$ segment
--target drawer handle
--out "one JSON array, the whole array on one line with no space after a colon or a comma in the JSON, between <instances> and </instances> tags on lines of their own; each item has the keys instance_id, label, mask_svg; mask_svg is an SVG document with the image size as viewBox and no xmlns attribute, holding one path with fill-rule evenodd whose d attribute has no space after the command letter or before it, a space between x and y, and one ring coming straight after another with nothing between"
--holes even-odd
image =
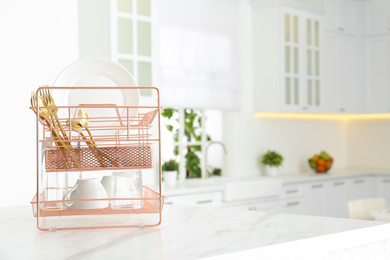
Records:
<instances>
[{"instance_id":1,"label":"drawer handle","mask_svg":"<svg viewBox=\"0 0 390 260\"><path fill-rule=\"evenodd\" d=\"M195 202L198 204L204 204L211 203L214 201L212 200L202 200L200 201Z\"/></svg>"},{"instance_id":2,"label":"drawer handle","mask_svg":"<svg viewBox=\"0 0 390 260\"><path fill-rule=\"evenodd\" d=\"M390 179L383 179L382 182L385 183L390 183Z\"/></svg>"},{"instance_id":3,"label":"drawer handle","mask_svg":"<svg viewBox=\"0 0 390 260\"><path fill-rule=\"evenodd\" d=\"M336 182L335 181L334 186L339 186L344 185L344 182Z\"/></svg>"},{"instance_id":4,"label":"drawer handle","mask_svg":"<svg viewBox=\"0 0 390 260\"><path fill-rule=\"evenodd\" d=\"M172 201L168 202L170 201L166 202L163 204L168 205L172 205L174 203Z\"/></svg>"},{"instance_id":5,"label":"drawer handle","mask_svg":"<svg viewBox=\"0 0 390 260\"><path fill-rule=\"evenodd\" d=\"M339 31L342 31L343 33L344 29L343 27L339 27Z\"/></svg>"},{"instance_id":6,"label":"drawer handle","mask_svg":"<svg viewBox=\"0 0 390 260\"><path fill-rule=\"evenodd\" d=\"M302 107L302 110L308 110L308 107Z\"/></svg>"},{"instance_id":7,"label":"drawer handle","mask_svg":"<svg viewBox=\"0 0 390 260\"><path fill-rule=\"evenodd\" d=\"M364 183L366 181L364 180L355 180L355 183Z\"/></svg>"},{"instance_id":8,"label":"drawer handle","mask_svg":"<svg viewBox=\"0 0 390 260\"><path fill-rule=\"evenodd\" d=\"M287 190L286 193L288 194L297 193L298 191L298 189L293 189L295 190Z\"/></svg>"},{"instance_id":9,"label":"drawer handle","mask_svg":"<svg viewBox=\"0 0 390 260\"><path fill-rule=\"evenodd\" d=\"M287 203L287 206L295 206L300 204L300 202L298 201L293 202Z\"/></svg>"},{"instance_id":10,"label":"drawer handle","mask_svg":"<svg viewBox=\"0 0 390 260\"><path fill-rule=\"evenodd\" d=\"M317 185L312 185L312 188L322 188L323 186L323 184L315 184Z\"/></svg>"}]
</instances>

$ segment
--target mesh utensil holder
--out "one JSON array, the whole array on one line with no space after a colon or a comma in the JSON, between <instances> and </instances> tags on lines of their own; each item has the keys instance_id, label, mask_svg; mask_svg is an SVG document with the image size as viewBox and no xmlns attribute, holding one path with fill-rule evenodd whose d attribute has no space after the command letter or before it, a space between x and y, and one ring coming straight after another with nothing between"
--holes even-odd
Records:
<instances>
[{"instance_id":1,"label":"mesh utensil holder","mask_svg":"<svg viewBox=\"0 0 390 260\"><path fill-rule=\"evenodd\" d=\"M110 169L114 170L121 167L132 168L149 168L153 167L153 150L151 145L147 146L133 146L113 147L91 148L86 147L77 149L71 149L59 150L54 148L46 149L45 154L46 171L62 171L75 169L80 170ZM97 152L106 155L99 158L104 161L105 165L104 168L96 157ZM73 159L75 155L79 166L76 165ZM108 161L107 157L113 159Z\"/></svg>"}]
</instances>

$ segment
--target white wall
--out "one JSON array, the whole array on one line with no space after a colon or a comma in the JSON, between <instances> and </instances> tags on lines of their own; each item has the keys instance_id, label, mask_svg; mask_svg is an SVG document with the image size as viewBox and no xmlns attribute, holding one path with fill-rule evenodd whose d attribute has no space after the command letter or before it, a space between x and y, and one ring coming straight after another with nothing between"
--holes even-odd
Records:
<instances>
[{"instance_id":1,"label":"white wall","mask_svg":"<svg viewBox=\"0 0 390 260\"><path fill-rule=\"evenodd\" d=\"M333 168L347 168L347 157L346 124L343 120L319 119L289 119L267 118L253 118L253 73L257 73L251 69L252 60L251 31L251 10L249 4L241 4L240 7L241 22L240 27L242 29L239 36L241 44L240 62L241 66L238 72L241 76L242 98L242 109L238 112L224 112L224 141L226 144L228 153L225 162L225 169L226 175L233 176L240 176L261 175L261 168L258 162L259 157L269 149L278 151L284 156L285 160L281 169L282 173L306 172L310 171L307 161L311 156L323 150L325 150L335 158Z\"/></svg>"},{"instance_id":2,"label":"white wall","mask_svg":"<svg viewBox=\"0 0 390 260\"><path fill-rule=\"evenodd\" d=\"M28 205L36 192L35 114L29 109L31 91L36 89L40 86L53 84L56 76L66 65L78 59L78 22L77 1L57 0L20 0L16 1L6 0L0 2L0 85L3 92L0 104L2 120L0 133L2 149L1 157L0 206L19 205Z\"/></svg>"},{"instance_id":3,"label":"white wall","mask_svg":"<svg viewBox=\"0 0 390 260\"><path fill-rule=\"evenodd\" d=\"M383 168L390 168L390 119L362 119L360 120L351 120L347 122L347 133L348 161L351 166L358 167Z\"/></svg>"}]
</instances>

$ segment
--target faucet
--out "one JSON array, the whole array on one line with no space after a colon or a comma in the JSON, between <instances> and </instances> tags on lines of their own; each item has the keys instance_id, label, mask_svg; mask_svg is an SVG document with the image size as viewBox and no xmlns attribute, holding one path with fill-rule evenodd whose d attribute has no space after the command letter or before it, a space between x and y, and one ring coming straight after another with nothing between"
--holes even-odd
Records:
<instances>
[{"instance_id":1,"label":"faucet","mask_svg":"<svg viewBox=\"0 0 390 260\"><path fill-rule=\"evenodd\" d=\"M205 149L205 163L207 175L207 177L210 177L212 174L212 170L210 170L211 166L209 169L208 162L208 151L209 147L213 144L219 144L223 147L224 153L225 154L227 154L227 151L225 146L222 142L216 141L211 141L213 142L209 142Z\"/></svg>"}]
</instances>

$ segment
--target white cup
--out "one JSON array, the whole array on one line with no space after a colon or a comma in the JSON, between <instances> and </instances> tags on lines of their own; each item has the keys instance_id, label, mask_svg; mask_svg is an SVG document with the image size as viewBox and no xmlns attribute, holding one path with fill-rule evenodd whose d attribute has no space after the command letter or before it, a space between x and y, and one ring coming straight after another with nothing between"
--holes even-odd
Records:
<instances>
[{"instance_id":1,"label":"white cup","mask_svg":"<svg viewBox=\"0 0 390 260\"><path fill-rule=\"evenodd\" d=\"M141 171L137 170L129 170L127 171L113 172L112 186L113 198L129 198L129 200L113 200L111 204L112 209L122 210L127 209L139 209L144 207L144 200L137 200L137 198L143 198L142 176Z\"/></svg>"},{"instance_id":2,"label":"white cup","mask_svg":"<svg viewBox=\"0 0 390 260\"><path fill-rule=\"evenodd\" d=\"M99 181L99 179L95 178L88 178L86 179L78 179L74 187L64 196L64 200L90 199L107 199L107 195L106 191L103 186ZM65 206L75 209L99 209L108 207L108 200L91 200L89 201L75 201L65 202Z\"/></svg>"},{"instance_id":3,"label":"white cup","mask_svg":"<svg viewBox=\"0 0 390 260\"><path fill-rule=\"evenodd\" d=\"M108 198L113 198L114 194L113 195L112 184L112 176L103 176L101 182L101 183L105 189L107 194ZM111 200L107 202L109 202L109 204L111 204Z\"/></svg>"}]
</instances>

